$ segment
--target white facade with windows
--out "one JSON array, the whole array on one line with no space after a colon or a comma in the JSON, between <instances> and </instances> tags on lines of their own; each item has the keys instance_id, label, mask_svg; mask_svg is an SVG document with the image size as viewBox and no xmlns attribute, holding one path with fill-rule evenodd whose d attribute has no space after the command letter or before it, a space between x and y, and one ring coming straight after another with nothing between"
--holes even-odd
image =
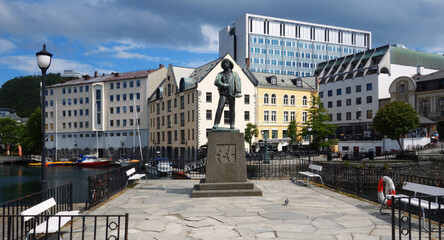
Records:
<instances>
[{"instance_id":1,"label":"white facade with windows","mask_svg":"<svg viewBox=\"0 0 444 240\"><path fill-rule=\"evenodd\" d=\"M427 74L435 71L444 68L444 56L407 49L403 47L387 45L357 54L351 55L319 64L315 73L319 80L319 94L322 103L328 111L330 115L331 122L340 126L337 130L338 136L347 139L349 137L368 138L372 138L372 123L375 116L381 105L380 101L386 99L390 98L389 88L391 83L397 78L401 76L412 76L416 74Z\"/></svg>"},{"instance_id":2,"label":"white facade with windows","mask_svg":"<svg viewBox=\"0 0 444 240\"><path fill-rule=\"evenodd\" d=\"M110 157L117 161L121 156L130 154L141 146L145 148L148 144L148 108L147 99L154 89L153 85L158 85L164 77L167 70L161 65L158 69L124 73L113 73L106 75L98 76L97 71L94 77L87 77L49 86L46 91L46 131L48 138L46 145L49 157L55 158L57 153L57 158L76 158L80 154L89 154L98 152L99 156ZM141 151L137 150L138 157Z\"/></svg>"},{"instance_id":3,"label":"white facade with windows","mask_svg":"<svg viewBox=\"0 0 444 240\"><path fill-rule=\"evenodd\" d=\"M219 57L228 53L232 55L239 65L244 68L248 67L253 72L258 72L293 75L303 77L312 75L318 63L355 53L361 52L371 48L371 33L367 31L323 25L278 18L250 14L246 14L230 25L219 31Z\"/></svg>"}]
</instances>

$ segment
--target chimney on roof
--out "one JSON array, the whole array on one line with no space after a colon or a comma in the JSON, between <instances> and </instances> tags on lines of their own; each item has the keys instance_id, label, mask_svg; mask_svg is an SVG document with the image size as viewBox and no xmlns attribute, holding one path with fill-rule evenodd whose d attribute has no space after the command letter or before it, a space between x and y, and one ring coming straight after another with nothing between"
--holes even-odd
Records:
<instances>
[{"instance_id":1,"label":"chimney on roof","mask_svg":"<svg viewBox=\"0 0 444 240\"><path fill-rule=\"evenodd\" d=\"M98 71L96 71L95 70L94 75L95 78L98 77Z\"/></svg>"},{"instance_id":2,"label":"chimney on roof","mask_svg":"<svg viewBox=\"0 0 444 240\"><path fill-rule=\"evenodd\" d=\"M418 66L417 67L417 73L418 75L422 75L423 70L424 72L424 67L420 65Z\"/></svg>"},{"instance_id":3,"label":"chimney on roof","mask_svg":"<svg viewBox=\"0 0 444 240\"><path fill-rule=\"evenodd\" d=\"M164 68L164 65L163 64L159 64L159 69Z\"/></svg>"},{"instance_id":4,"label":"chimney on roof","mask_svg":"<svg viewBox=\"0 0 444 240\"><path fill-rule=\"evenodd\" d=\"M117 77L119 76L119 73L117 72L113 74L116 78Z\"/></svg>"},{"instance_id":5,"label":"chimney on roof","mask_svg":"<svg viewBox=\"0 0 444 240\"><path fill-rule=\"evenodd\" d=\"M85 75L83 76L84 80L89 80L90 78L90 76L89 75Z\"/></svg>"}]
</instances>

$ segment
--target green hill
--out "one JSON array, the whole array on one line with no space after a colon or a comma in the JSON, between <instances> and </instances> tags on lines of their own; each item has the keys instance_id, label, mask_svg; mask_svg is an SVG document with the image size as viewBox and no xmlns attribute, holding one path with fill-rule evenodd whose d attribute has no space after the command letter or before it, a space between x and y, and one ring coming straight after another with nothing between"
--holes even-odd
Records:
<instances>
[{"instance_id":1,"label":"green hill","mask_svg":"<svg viewBox=\"0 0 444 240\"><path fill-rule=\"evenodd\" d=\"M40 104L40 83L42 79L41 75L28 75L30 76L17 77L8 81L1 86L0 91L0 108L10 108L16 111L18 116L23 117L28 117ZM73 78L68 78L60 77L60 74L51 74L46 75L46 86L62 82L62 80L68 81Z\"/></svg>"}]
</instances>

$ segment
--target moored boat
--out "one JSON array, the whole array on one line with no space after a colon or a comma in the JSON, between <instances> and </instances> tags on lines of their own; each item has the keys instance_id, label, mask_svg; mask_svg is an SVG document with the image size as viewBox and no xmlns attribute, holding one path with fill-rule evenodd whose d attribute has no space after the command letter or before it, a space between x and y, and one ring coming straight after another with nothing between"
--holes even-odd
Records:
<instances>
[{"instance_id":1,"label":"moored boat","mask_svg":"<svg viewBox=\"0 0 444 240\"><path fill-rule=\"evenodd\" d=\"M109 159L100 159L93 155L84 155L80 157L82 158L81 159L77 159L77 165L82 166L90 167L107 166L110 164L111 160Z\"/></svg>"}]
</instances>

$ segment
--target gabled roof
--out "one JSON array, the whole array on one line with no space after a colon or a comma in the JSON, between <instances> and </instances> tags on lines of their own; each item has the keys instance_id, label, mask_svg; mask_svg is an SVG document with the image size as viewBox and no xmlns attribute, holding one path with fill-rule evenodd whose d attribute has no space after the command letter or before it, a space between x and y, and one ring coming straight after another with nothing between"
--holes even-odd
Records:
<instances>
[{"instance_id":1,"label":"gabled roof","mask_svg":"<svg viewBox=\"0 0 444 240\"><path fill-rule=\"evenodd\" d=\"M415 77L416 83L416 92L423 92L444 89L444 70L442 70L427 75L419 76Z\"/></svg>"}]
</instances>

